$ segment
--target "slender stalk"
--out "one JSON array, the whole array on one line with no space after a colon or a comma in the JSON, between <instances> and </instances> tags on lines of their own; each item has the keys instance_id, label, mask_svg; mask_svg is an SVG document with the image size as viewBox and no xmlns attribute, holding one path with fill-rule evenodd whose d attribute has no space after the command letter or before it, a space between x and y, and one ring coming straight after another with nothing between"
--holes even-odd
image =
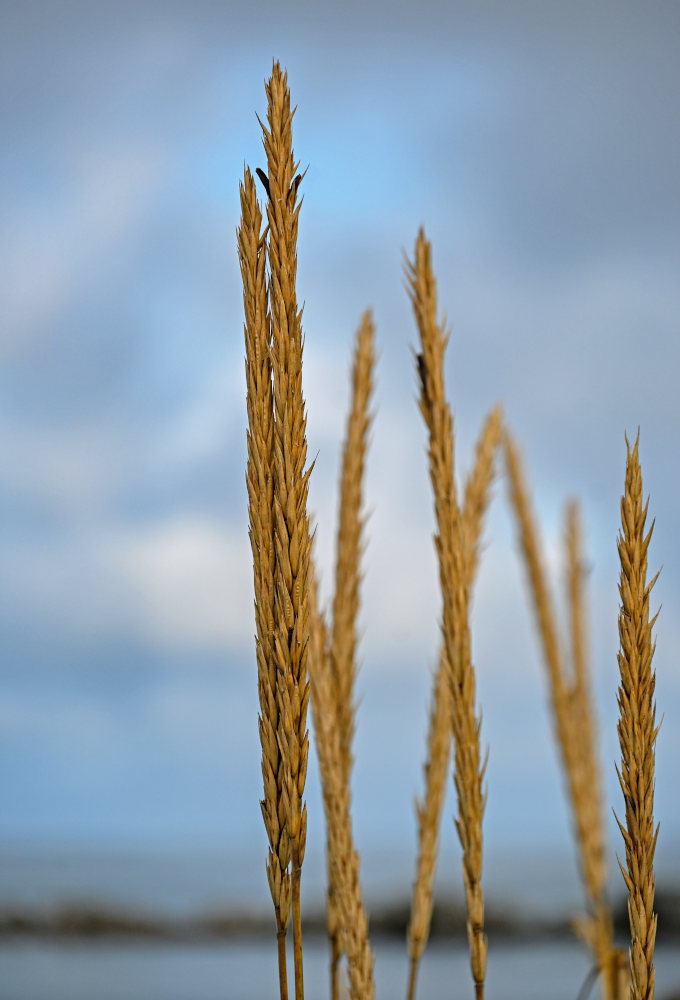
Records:
<instances>
[{"instance_id":1,"label":"slender stalk","mask_svg":"<svg viewBox=\"0 0 680 1000\"><path fill-rule=\"evenodd\" d=\"M456 496L453 423L444 388L444 354L448 336L437 320L436 285L431 263L431 248L421 228L417 238L413 263L407 262L407 284L420 337L420 351L417 355L417 367L420 384L420 409L428 430L428 453L437 527L436 544L443 604L442 635L449 690L455 762L454 774L458 805L457 829L463 852L463 873L466 899L471 971L478 1000L483 999L487 948L484 926L484 907L481 881L482 865L482 821L485 804L483 785L485 766L480 753L480 722L475 709L475 674L470 655L469 611L469 588L466 569L467 551L463 521Z\"/></svg>"},{"instance_id":2,"label":"slender stalk","mask_svg":"<svg viewBox=\"0 0 680 1000\"><path fill-rule=\"evenodd\" d=\"M295 863L296 857L295 850L292 871L292 905L294 940L294 957L295 991L296 1000L304 997L301 926L300 896L301 866Z\"/></svg>"},{"instance_id":3,"label":"slender stalk","mask_svg":"<svg viewBox=\"0 0 680 1000\"><path fill-rule=\"evenodd\" d=\"M657 616L650 620L649 597L658 574L647 584L647 554L654 524L644 533L649 500L643 504L643 485L638 453L639 433L632 450L626 437L627 453L625 489L621 502L622 528L617 542L621 566L619 589L621 604L618 623L620 643L618 662L620 672L618 733L621 751L621 767L617 769L625 805L625 827L619 822L625 845L626 867L619 863L629 894L628 909L631 934L630 965L633 1000L653 1000L655 987L654 953L657 919L653 909L655 888L654 857L658 833L653 814L655 762L655 745L658 732L655 715L655 674L652 665L655 643L651 634Z\"/></svg>"},{"instance_id":4,"label":"slender stalk","mask_svg":"<svg viewBox=\"0 0 680 1000\"><path fill-rule=\"evenodd\" d=\"M288 989L286 959L286 934L287 928L282 926L280 923L277 927L277 939L278 959L280 1000L288 1000Z\"/></svg>"},{"instance_id":5,"label":"slender stalk","mask_svg":"<svg viewBox=\"0 0 680 1000\"><path fill-rule=\"evenodd\" d=\"M417 975L419 968L419 957L410 956L409 977L407 987L407 1000L415 1000L416 992Z\"/></svg>"},{"instance_id":6,"label":"slender stalk","mask_svg":"<svg viewBox=\"0 0 680 1000\"><path fill-rule=\"evenodd\" d=\"M331 912L336 906L335 899L335 895L331 895L329 889L328 904L328 910L329 936L331 952L330 963L330 978L331 996L332 1000L339 1000L340 976L339 978L340 961L342 956L342 952L340 944L340 933L337 924L337 918L329 916ZM329 883L331 876L330 869L331 867L329 861Z\"/></svg>"}]
</instances>

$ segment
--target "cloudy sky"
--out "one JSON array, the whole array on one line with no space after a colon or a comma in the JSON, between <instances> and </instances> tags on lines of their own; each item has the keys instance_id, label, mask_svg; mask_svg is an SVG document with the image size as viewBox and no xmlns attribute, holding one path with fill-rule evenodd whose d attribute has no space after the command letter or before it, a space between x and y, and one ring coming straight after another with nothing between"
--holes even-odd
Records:
<instances>
[{"instance_id":1,"label":"cloudy sky","mask_svg":"<svg viewBox=\"0 0 680 1000\"><path fill-rule=\"evenodd\" d=\"M416 340L401 268L421 223L432 241L441 302L452 328L446 375L456 421L458 470L465 472L483 415L499 400L523 448L559 602L563 502L580 495L587 530L591 632L608 806L622 807L616 781L617 528L625 462L624 432L639 433L644 482L657 520L649 562L664 569L654 592L661 610L656 657L658 708L664 719L658 746L657 812L662 825L659 851L671 856L680 844L680 807L671 778L680 765L680 540L679 527L680 213L680 8L676 5L437 4L258 5L257 11L226 3L5 3L0 36L2 144L0 181L0 734L1 838L95 844L265 844L261 818L251 570L247 537L242 303L235 234L243 164L265 165L256 112L265 115L264 82L275 56L287 68L296 112L293 146L307 172L300 226L298 295L305 303L305 375L310 455L318 455L310 489L324 596L331 591L338 460L347 400L350 344L360 313L373 306L379 350L374 424L366 490L371 515L366 555L354 799L358 847L411 851L439 614L431 501L410 347ZM490 760L486 833L490 852L510 845L570 852L569 831L546 705L545 686L503 481L498 477L475 594L473 646ZM323 844L315 761L309 777L310 843Z\"/></svg>"}]
</instances>

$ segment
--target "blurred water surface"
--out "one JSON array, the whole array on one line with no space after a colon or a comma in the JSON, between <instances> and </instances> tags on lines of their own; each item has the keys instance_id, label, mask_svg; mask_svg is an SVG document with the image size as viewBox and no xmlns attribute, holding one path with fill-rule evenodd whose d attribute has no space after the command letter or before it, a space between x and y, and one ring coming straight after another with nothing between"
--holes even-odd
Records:
<instances>
[{"instance_id":1,"label":"blurred water surface","mask_svg":"<svg viewBox=\"0 0 680 1000\"><path fill-rule=\"evenodd\" d=\"M265 1000L276 995L276 949L265 939L205 943L148 941L143 939L55 940L5 937L0 942L0 1000L246 1000ZM47 913L73 902L173 917L223 910L268 914L269 907L259 844L246 845L237 857L225 850L115 851L33 848L16 845L0 850L0 908ZM509 1000L575 1000L589 970L587 955L576 941L496 942L490 941L488 975L489 995ZM489 904L503 907L512 901L516 910L552 917L575 911L579 905L579 888L569 865L547 852L544 856L490 858L486 873ZM421 971L420 1000L465 993L470 984L467 951L461 942L434 941L429 948ZM366 856L365 881L369 908L404 897L410 886L412 857L388 851L381 857ZM377 994L386 998L401 997L406 987L406 950L399 939L375 940ZM305 942L305 973L309 1000L327 996L327 952L325 939L309 935ZM678 994L680 987L680 947L663 944L662 932L656 958L658 1000ZM323 906L324 859L311 851L306 876L307 902L316 910ZM445 854L440 863L439 894L447 896L458 894L458 868ZM675 883L676 868L666 865L667 878Z\"/></svg>"},{"instance_id":2,"label":"blurred water surface","mask_svg":"<svg viewBox=\"0 0 680 1000\"><path fill-rule=\"evenodd\" d=\"M238 943L215 946L87 944L61 945L34 944L3 945L0 950L2 1000L133 1000L270 1000L276 995L276 950L268 943ZM488 963L488 995L506 1000L575 1000L590 967L582 949L575 943L490 946ZM472 995L466 948L438 943L428 949L421 969L419 999ZM407 969L404 945L397 941L377 943L375 971L377 996L390 1000L404 995ZM312 939L305 944L306 995L312 1000L327 996L327 953L324 941ZM663 1000L680 987L680 952L677 947L657 949L657 998Z\"/></svg>"}]
</instances>

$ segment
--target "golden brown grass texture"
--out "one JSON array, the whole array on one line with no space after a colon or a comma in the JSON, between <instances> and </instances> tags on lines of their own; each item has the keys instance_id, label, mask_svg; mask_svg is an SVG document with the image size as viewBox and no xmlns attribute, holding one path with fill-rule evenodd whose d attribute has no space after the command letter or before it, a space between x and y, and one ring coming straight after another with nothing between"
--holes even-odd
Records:
<instances>
[{"instance_id":1,"label":"golden brown grass texture","mask_svg":"<svg viewBox=\"0 0 680 1000\"><path fill-rule=\"evenodd\" d=\"M587 616L585 588L585 560L581 509L577 501L569 501L565 511L566 586L572 671L571 682L567 683L568 719L572 733L573 755L571 784L574 789L576 835L579 845L580 870L590 917L582 929L582 935L596 958L602 977L602 993L605 1000L623 1000L621 970L625 962L623 952L613 947L613 931L612 916L607 894L607 855L603 822L601 772L598 756L597 730L591 686L592 670L589 660L587 637Z\"/></svg>"},{"instance_id":2,"label":"golden brown grass texture","mask_svg":"<svg viewBox=\"0 0 680 1000\"><path fill-rule=\"evenodd\" d=\"M431 262L431 248L421 228L417 237L413 262L406 260L406 279L420 338L420 352L417 357L420 392L419 406L428 430L428 454L437 528L435 539L443 604L442 636L451 710L458 812L456 825L463 852L463 871L471 968L477 1000L483 999L487 948L481 880L482 868L482 821L485 804L483 781L485 766L480 755L480 722L475 713L475 675L470 656L470 640L468 616L467 549L462 517L457 500L454 473L454 449L453 422L444 389L444 356L448 335L436 319L437 306L436 285Z\"/></svg>"},{"instance_id":3,"label":"golden brown grass texture","mask_svg":"<svg viewBox=\"0 0 680 1000\"><path fill-rule=\"evenodd\" d=\"M415 803L418 832L418 844L415 881L413 887L410 918L407 930L407 944L409 956L409 976L406 997L411 1000L415 997L416 983L420 960L428 941L433 907L433 888L438 852L441 817L450 757L451 731L451 709L446 657L442 648L433 684L427 742L427 751L424 769L425 789L423 799Z\"/></svg>"},{"instance_id":4,"label":"golden brown grass texture","mask_svg":"<svg viewBox=\"0 0 680 1000\"><path fill-rule=\"evenodd\" d=\"M518 525L520 545L529 581L531 596L548 677L553 720L568 791L580 871L589 918L581 930L602 975L602 991L606 1000L613 1000L618 994L617 954L613 947L611 911L606 896L607 867L603 825L601 787L595 742L595 724L585 640L585 602L583 592L583 563L580 518L577 505L568 505L566 518L567 587L573 668L571 679L567 674L539 540L519 452L508 431L503 436L511 499Z\"/></svg>"},{"instance_id":5,"label":"golden brown grass texture","mask_svg":"<svg viewBox=\"0 0 680 1000\"><path fill-rule=\"evenodd\" d=\"M468 581L468 585L472 586L476 575L479 558L479 551L484 519L489 502L490 489L494 476L496 455L502 435L502 410L498 405L490 411L484 423L476 445L473 469L467 478L464 492L463 519L465 550L465 562Z\"/></svg>"},{"instance_id":6,"label":"golden brown grass texture","mask_svg":"<svg viewBox=\"0 0 680 1000\"><path fill-rule=\"evenodd\" d=\"M361 513L363 480L371 417L369 403L373 389L374 347L375 330L371 313L369 309L363 314L356 336L351 375L351 401L342 456L335 581L330 651L344 772L348 781L352 765L351 748L354 730L354 683L356 671L357 617L359 602L360 566L364 520Z\"/></svg>"},{"instance_id":7,"label":"golden brown grass texture","mask_svg":"<svg viewBox=\"0 0 680 1000\"><path fill-rule=\"evenodd\" d=\"M293 923L296 1000L304 996L300 912L300 881L306 841L307 813L302 804L309 746L306 719L308 699L307 659L309 635L308 610L308 578L311 544L307 507L310 468L306 470L306 418L302 387L303 335L296 294L298 220L301 203L296 204L297 185L294 181L298 164L294 161L292 145L292 115L287 78L276 61L266 87L268 128L262 123L264 148L267 156L269 197L266 205L269 225L268 251L270 268L269 300L271 315L274 404L275 417L273 454L275 551L275 624L274 651L277 667L279 707L278 739L285 764L283 791L287 830L291 845L291 899Z\"/></svg>"},{"instance_id":8,"label":"golden brown grass texture","mask_svg":"<svg viewBox=\"0 0 680 1000\"><path fill-rule=\"evenodd\" d=\"M308 579L311 545L307 507L308 486L311 467L305 470L307 448L305 407L302 391L302 328L296 293L299 176L292 149L292 117L287 76L276 61L266 85L268 127L260 121L267 160L267 175L258 170L267 191L268 236L259 237L260 218L249 171L242 200L244 217L241 233L246 319L247 371L249 375L249 488L257 605L260 676L261 731L265 793L263 812L270 840L268 875L277 913L279 940L281 996L285 996L285 912L289 896L292 912L296 1000L304 998L300 906L300 880L306 840L307 814L302 802L309 746L306 719L309 691L307 661L309 640ZM269 285L264 295L264 252L269 262ZM291 867L289 884L286 867Z\"/></svg>"},{"instance_id":9,"label":"golden brown grass texture","mask_svg":"<svg viewBox=\"0 0 680 1000\"><path fill-rule=\"evenodd\" d=\"M418 828L418 853L407 937L410 965L407 1000L414 1000L419 963L429 936L433 903L433 886L436 867L446 777L448 772L451 737L451 709L445 657L442 650L433 685L428 733L426 762L424 768L425 788L423 800L415 802ZM501 411L496 407L487 417L477 444L474 467L466 482L463 521L466 555L465 559L467 584L471 590L476 571L480 538L494 472L494 461L501 434Z\"/></svg>"},{"instance_id":10,"label":"golden brown grass texture","mask_svg":"<svg viewBox=\"0 0 680 1000\"><path fill-rule=\"evenodd\" d=\"M276 916L281 998L287 997L287 983L285 937L289 918L291 889L289 872L290 848L283 795L284 765L277 739L279 723L279 702L277 696L277 671L273 650L275 544L273 529L273 488L272 459L274 424L270 342L270 322L265 274L266 248L261 229L262 216L257 200L254 179L247 167L240 188L241 224L238 230L238 249L244 293L248 432L246 477L249 505L249 533L253 558L254 578L260 738L262 749L262 768L264 795L261 806L269 843L267 874Z\"/></svg>"},{"instance_id":11,"label":"golden brown grass texture","mask_svg":"<svg viewBox=\"0 0 680 1000\"><path fill-rule=\"evenodd\" d=\"M310 600L310 651L309 662L312 706L317 753L319 759L328 843L330 879L334 889L334 911L337 922L340 948L347 956L351 1000L373 1000L375 993L373 974L373 958L370 948L368 932L368 920L362 899L359 872L359 858L354 846L352 833L349 784L345 779L340 732L338 726L328 632L319 609L315 582L312 576Z\"/></svg>"},{"instance_id":12,"label":"golden brown grass texture","mask_svg":"<svg viewBox=\"0 0 680 1000\"><path fill-rule=\"evenodd\" d=\"M618 733L621 751L621 768L617 768L625 805L625 827L619 822L625 845L626 867L620 866L629 894L628 908L631 933L630 965L633 1000L653 1000L655 979L653 959L657 922L653 909L655 888L654 857L658 833L653 817L655 760L655 745L658 732L655 716L655 673L651 667L655 644L651 634L657 616L650 620L649 597L658 574L647 584L647 555L654 524L644 533L649 500L643 503L643 488L638 449L639 434L632 449L626 437L627 453L625 489L621 502L621 531L617 540L621 567L619 589L621 603L618 622L620 645L618 656L620 683L617 697L619 709Z\"/></svg>"},{"instance_id":13,"label":"golden brown grass texture","mask_svg":"<svg viewBox=\"0 0 680 1000\"><path fill-rule=\"evenodd\" d=\"M362 491L371 415L369 409L373 386L375 328L371 313L368 309L362 317L356 334L351 372L351 397L341 463L339 514L336 553L335 586L332 609L332 624L330 640L330 660L332 687L340 745L342 779L349 787L352 762L351 748L354 730L354 685L356 673L357 619L359 604L360 567L364 521L362 514ZM328 865L328 926L331 949L331 1000L337 1000L339 991L338 970L341 953L339 929L335 905L335 889L332 877L330 841L327 845Z\"/></svg>"}]
</instances>

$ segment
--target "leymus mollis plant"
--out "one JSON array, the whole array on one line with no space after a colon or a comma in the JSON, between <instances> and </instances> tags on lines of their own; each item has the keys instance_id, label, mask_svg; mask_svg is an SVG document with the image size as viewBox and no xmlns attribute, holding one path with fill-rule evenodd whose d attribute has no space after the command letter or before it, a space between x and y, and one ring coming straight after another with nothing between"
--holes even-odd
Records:
<instances>
[{"instance_id":1,"label":"leymus mollis plant","mask_svg":"<svg viewBox=\"0 0 680 1000\"><path fill-rule=\"evenodd\" d=\"M308 610L308 579L311 545L307 507L308 486L311 466L305 471L307 446L305 408L302 391L302 365L303 335L296 293L298 215L302 203L296 204L298 184L292 146L292 117L287 79L276 62L267 88L269 129L263 124L263 141L268 163L268 189L267 212L269 224L268 251L270 270L269 294L272 336L272 363L275 413L273 459L275 548L276 553L274 639L279 705L278 739L285 762L284 800L286 807L286 824L291 847L291 900L294 942L295 996L299 1000L304 996L301 939L300 882L306 842L307 812L302 803L309 747L306 717L309 694L307 667L309 633Z\"/></svg>"},{"instance_id":2,"label":"leymus mollis plant","mask_svg":"<svg viewBox=\"0 0 680 1000\"><path fill-rule=\"evenodd\" d=\"M256 170L266 194L267 228L263 231L254 178L247 167L240 187L241 221L236 234L243 287L248 427L246 473L255 598L257 680L264 794L261 805L268 840L267 875L276 919L280 999L287 1000L286 935L292 913L296 1000L304 1000L300 902L300 885L307 821L303 800L309 743L305 714L311 696L326 824L332 999L338 1000L338 957L347 955L351 1000L374 1000L373 961L352 828L350 789L361 553L363 549L362 493L374 367L374 328L371 313L365 313L358 330L352 369L352 397L342 461L335 585L329 626L319 609L307 507L308 483L305 404L302 393L302 331L296 289L299 182L292 149L292 113L286 75L276 61L267 85L267 126L261 123L268 171ZM426 424L437 531L435 538L442 596L442 649L433 687L423 801L417 805L418 851L408 942L410 962L408 998L414 997L418 966L429 934L441 812L452 738L471 968L477 1000L484 1000L486 951L482 886L482 821L485 807L484 774L470 645L470 598L479 558L479 544L499 442L503 441L510 486L547 671L554 721L568 788L588 917L579 930L593 952L605 1000L627 1000L628 984L618 974L624 954L613 947L612 922L606 895L606 861L595 722L587 651L583 551L578 507L567 506L565 540L569 649L560 641L519 454L496 408L486 419L461 504L456 493L453 422L444 387L445 324L437 321L437 300L430 245L420 230L412 263L407 261L407 282L421 342L416 356L420 409ZM656 735L652 630L646 574L648 541L637 441L628 451L619 548L620 562L619 738L622 756L619 777L624 796L626 866L621 865L629 896L631 982L633 1000L653 1000L656 917L654 913L654 763Z\"/></svg>"},{"instance_id":3,"label":"leymus mollis plant","mask_svg":"<svg viewBox=\"0 0 680 1000\"><path fill-rule=\"evenodd\" d=\"M275 546L273 524L273 478L272 459L274 424L270 344L270 322L265 274L266 247L265 238L260 232L262 217L257 201L254 179L247 167L241 189L241 225L238 231L238 245L244 292L248 429L247 436L248 459L246 476L249 502L249 532L253 559L256 625L256 648L260 713L259 718L264 794L261 807L269 842L267 874L276 916L280 990L281 998L287 997L287 984L285 939L290 909L290 848L283 793L285 766L278 742L279 708L277 669L273 647L275 564Z\"/></svg>"},{"instance_id":4,"label":"leymus mollis plant","mask_svg":"<svg viewBox=\"0 0 680 1000\"><path fill-rule=\"evenodd\" d=\"M407 1000L414 1000L418 967L429 936L433 905L433 887L438 851L441 816L450 757L451 731L451 710L446 658L442 649L433 682L426 759L424 770L425 783L424 798L415 804L418 827L418 850L407 939L410 963ZM501 434L501 410L495 407L487 417L477 444L474 468L466 481L463 520L467 586L472 589L478 561L480 538L494 472L494 461Z\"/></svg>"},{"instance_id":5,"label":"leymus mollis plant","mask_svg":"<svg viewBox=\"0 0 680 1000\"><path fill-rule=\"evenodd\" d=\"M568 791L579 865L589 920L581 929L602 979L601 986L604 1000L617 1000L619 991L618 954L613 945L612 916L606 893L607 870L602 810L601 784L594 740L595 724L589 685L584 637L584 603L582 591L581 546L577 510L574 506L567 508L567 538L568 598L573 668L569 678L565 665L565 656L560 641L546 572L542 560L540 542L518 449L507 429L504 443L510 495L517 521L520 546L524 559L548 679L554 725Z\"/></svg>"},{"instance_id":6,"label":"leymus mollis plant","mask_svg":"<svg viewBox=\"0 0 680 1000\"><path fill-rule=\"evenodd\" d=\"M310 669L312 706L326 822L329 874L329 885L333 887L333 911L339 949L347 954L350 994L351 1000L374 1000L373 959L369 942L368 919L363 903L359 873L359 857L355 849L352 830L349 783L345 780L340 733L338 726L328 632L319 608L315 579L312 574L310 607L311 615Z\"/></svg>"},{"instance_id":7,"label":"leymus mollis plant","mask_svg":"<svg viewBox=\"0 0 680 1000\"><path fill-rule=\"evenodd\" d=\"M655 645L651 634L657 616L650 619L649 598L658 574L647 583L647 554L654 524L644 533L649 500L643 503L642 478L638 452L639 434L632 449L626 437L627 453L625 489L621 502L621 531L617 540L621 567L619 587L620 598L618 663L620 672L618 733L621 751L621 768L617 768L625 805L625 826L619 822L625 845L626 867L619 863L629 894L628 909L631 934L630 965L633 1000L653 1000L655 980L653 959L657 921L653 908L655 887L654 858L658 829L654 827L654 797L655 745L658 732L655 715L655 673L651 666Z\"/></svg>"},{"instance_id":8,"label":"leymus mollis plant","mask_svg":"<svg viewBox=\"0 0 680 1000\"><path fill-rule=\"evenodd\" d=\"M471 968L477 1000L483 999L486 964L487 940L484 931L484 908L482 886L482 821L486 797L483 785L485 766L480 749L480 723L475 706L475 672L470 658L469 609L469 591L467 569L468 547L455 487L453 423L444 388L444 354L448 336L437 318L436 284L431 263L431 248L421 228L417 237L413 262L406 262L407 282L420 338L417 366L420 385L419 405L427 428L430 476L434 497L437 534L435 538L442 596L442 648L446 663L455 764L454 773L458 806L456 825L463 852L463 869Z\"/></svg>"},{"instance_id":9,"label":"leymus mollis plant","mask_svg":"<svg viewBox=\"0 0 680 1000\"><path fill-rule=\"evenodd\" d=\"M613 946L613 922L607 890L607 854L603 822L601 769L597 749L597 729L591 685L592 668L590 664L586 634L587 615L584 581L585 574L580 505L572 500L565 507L566 586L572 671L567 688L569 726L572 730L573 757L571 785L575 800L575 830L580 846L581 877L590 911L589 920L579 928L597 961L602 980L602 993L605 1000L622 1000L626 990L623 952Z\"/></svg>"},{"instance_id":10,"label":"leymus mollis plant","mask_svg":"<svg viewBox=\"0 0 680 1000\"><path fill-rule=\"evenodd\" d=\"M247 170L242 206L243 219L239 237L246 310L246 366L249 379L249 454L248 477L253 554L255 569L264 789L263 813L270 841L268 876L278 919L280 995L286 997L285 942L289 898L292 911L296 1000L304 1000L299 883L306 844L307 812L302 803L309 747L306 720L308 697L307 660L309 640L308 597L311 542L307 510L308 483L311 467L306 470L306 412L302 392L302 328L296 293L298 215L297 192L300 179L292 150L292 115L287 78L276 61L266 86L268 127L261 123L268 173L263 176L267 194L268 234L261 238L252 177ZM265 247L269 265L268 306L264 290Z\"/></svg>"},{"instance_id":11,"label":"leymus mollis plant","mask_svg":"<svg viewBox=\"0 0 680 1000\"><path fill-rule=\"evenodd\" d=\"M354 685L357 668L357 620L359 604L360 565L364 519L362 512L363 483L371 417L369 405L373 389L374 347L375 330L371 312L367 310L363 315L356 335L351 373L351 396L342 458L339 491L339 511L336 550L335 586L332 607L332 624L328 650L336 725L339 738L341 777L349 792L352 763L352 741L354 729ZM332 860L330 835L326 835L329 875L327 918L331 951L331 998L337 1000L339 989L338 969L341 952L338 918L335 901L336 891L332 875Z\"/></svg>"}]
</instances>

